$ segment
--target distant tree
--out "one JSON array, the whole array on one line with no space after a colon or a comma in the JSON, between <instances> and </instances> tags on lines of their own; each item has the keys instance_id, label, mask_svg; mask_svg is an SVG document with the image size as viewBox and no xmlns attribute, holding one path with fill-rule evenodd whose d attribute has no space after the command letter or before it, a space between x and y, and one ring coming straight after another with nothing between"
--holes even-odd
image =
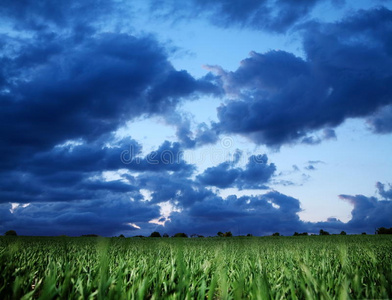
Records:
<instances>
[{"instance_id":1,"label":"distant tree","mask_svg":"<svg viewBox=\"0 0 392 300\"><path fill-rule=\"evenodd\" d=\"M362 232L362 235L366 235L367 233L366 232Z\"/></svg>"},{"instance_id":2,"label":"distant tree","mask_svg":"<svg viewBox=\"0 0 392 300\"><path fill-rule=\"evenodd\" d=\"M160 238L161 236L161 234L160 233L155 231L156 232L152 232L150 236L151 237L156 237Z\"/></svg>"},{"instance_id":3,"label":"distant tree","mask_svg":"<svg viewBox=\"0 0 392 300\"><path fill-rule=\"evenodd\" d=\"M120 233L119 238L125 238L125 237L122 233L121 235Z\"/></svg>"},{"instance_id":4,"label":"distant tree","mask_svg":"<svg viewBox=\"0 0 392 300\"><path fill-rule=\"evenodd\" d=\"M227 232L226 232L222 235L225 237L231 237L234 235L229 231Z\"/></svg>"},{"instance_id":5,"label":"distant tree","mask_svg":"<svg viewBox=\"0 0 392 300\"><path fill-rule=\"evenodd\" d=\"M299 236L299 233L298 232L294 232L293 236Z\"/></svg>"},{"instance_id":6,"label":"distant tree","mask_svg":"<svg viewBox=\"0 0 392 300\"><path fill-rule=\"evenodd\" d=\"M392 234L392 228L388 228L390 229L383 227L381 227L376 230L376 234Z\"/></svg>"},{"instance_id":7,"label":"distant tree","mask_svg":"<svg viewBox=\"0 0 392 300\"><path fill-rule=\"evenodd\" d=\"M99 237L99 235L95 234L85 234L87 235L82 235L82 237Z\"/></svg>"},{"instance_id":8,"label":"distant tree","mask_svg":"<svg viewBox=\"0 0 392 300\"><path fill-rule=\"evenodd\" d=\"M17 236L17 234L15 230L10 230L6 232L5 231L5 236Z\"/></svg>"},{"instance_id":9,"label":"distant tree","mask_svg":"<svg viewBox=\"0 0 392 300\"><path fill-rule=\"evenodd\" d=\"M319 235L330 235L329 232L325 231L322 229L321 229L319 233Z\"/></svg>"},{"instance_id":10,"label":"distant tree","mask_svg":"<svg viewBox=\"0 0 392 300\"><path fill-rule=\"evenodd\" d=\"M280 236L280 233L278 232L274 233L273 232L272 236Z\"/></svg>"},{"instance_id":11,"label":"distant tree","mask_svg":"<svg viewBox=\"0 0 392 300\"><path fill-rule=\"evenodd\" d=\"M170 236L166 233L164 233L163 236L164 238L168 238Z\"/></svg>"},{"instance_id":12,"label":"distant tree","mask_svg":"<svg viewBox=\"0 0 392 300\"><path fill-rule=\"evenodd\" d=\"M178 238L176 237L187 238L188 237L187 234L183 233L177 233L172 237Z\"/></svg>"},{"instance_id":13,"label":"distant tree","mask_svg":"<svg viewBox=\"0 0 392 300\"><path fill-rule=\"evenodd\" d=\"M250 237L254 236L253 235L249 233L245 236Z\"/></svg>"},{"instance_id":14,"label":"distant tree","mask_svg":"<svg viewBox=\"0 0 392 300\"><path fill-rule=\"evenodd\" d=\"M144 238L144 236L142 235L137 235L133 237L141 238Z\"/></svg>"},{"instance_id":15,"label":"distant tree","mask_svg":"<svg viewBox=\"0 0 392 300\"><path fill-rule=\"evenodd\" d=\"M340 235L346 235L347 233L345 231L341 231Z\"/></svg>"},{"instance_id":16,"label":"distant tree","mask_svg":"<svg viewBox=\"0 0 392 300\"><path fill-rule=\"evenodd\" d=\"M219 232L218 231L217 236L222 237L224 236L224 233L223 232Z\"/></svg>"}]
</instances>

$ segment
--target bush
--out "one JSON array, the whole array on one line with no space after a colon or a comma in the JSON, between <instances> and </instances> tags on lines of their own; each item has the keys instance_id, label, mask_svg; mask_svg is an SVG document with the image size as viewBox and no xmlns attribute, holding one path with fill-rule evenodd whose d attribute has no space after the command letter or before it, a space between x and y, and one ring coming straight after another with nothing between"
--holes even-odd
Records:
<instances>
[{"instance_id":1,"label":"bush","mask_svg":"<svg viewBox=\"0 0 392 300\"><path fill-rule=\"evenodd\" d=\"M280 236L280 233L278 232L274 233L273 232L272 236Z\"/></svg>"},{"instance_id":2,"label":"bush","mask_svg":"<svg viewBox=\"0 0 392 300\"><path fill-rule=\"evenodd\" d=\"M159 237L160 239L161 235L160 233L155 231L156 232L152 232L150 236L151 237Z\"/></svg>"},{"instance_id":3,"label":"bush","mask_svg":"<svg viewBox=\"0 0 392 300\"><path fill-rule=\"evenodd\" d=\"M186 238L188 237L187 234L183 233L177 233L172 237L176 237L175 238L177 237Z\"/></svg>"},{"instance_id":4,"label":"bush","mask_svg":"<svg viewBox=\"0 0 392 300\"><path fill-rule=\"evenodd\" d=\"M341 231L340 235L346 235L347 233L345 231Z\"/></svg>"},{"instance_id":5,"label":"bush","mask_svg":"<svg viewBox=\"0 0 392 300\"><path fill-rule=\"evenodd\" d=\"M16 231L12 230L8 230L10 231L5 232L5 236L17 236L17 235Z\"/></svg>"},{"instance_id":6,"label":"bush","mask_svg":"<svg viewBox=\"0 0 392 300\"><path fill-rule=\"evenodd\" d=\"M376 234L392 234L392 228L388 228L390 229L383 227L381 227L376 230Z\"/></svg>"}]
</instances>

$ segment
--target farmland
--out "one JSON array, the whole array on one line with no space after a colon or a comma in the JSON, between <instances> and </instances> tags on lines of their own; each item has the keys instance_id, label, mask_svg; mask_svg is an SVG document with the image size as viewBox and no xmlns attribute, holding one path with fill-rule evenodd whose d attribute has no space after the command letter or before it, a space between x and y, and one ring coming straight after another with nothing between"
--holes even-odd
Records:
<instances>
[{"instance_id":1,"label":"farmland","mask_svg":"<svg viewBox=\"0 0 392 300\"><path fill-rule=\"evenodd\" d=\"M205 299L307 299L392 298L392 235L376 236L324 236L266 237L198 238L103 238L35 237L0 237L0 299Z\"/></svg>"}]
</instances>

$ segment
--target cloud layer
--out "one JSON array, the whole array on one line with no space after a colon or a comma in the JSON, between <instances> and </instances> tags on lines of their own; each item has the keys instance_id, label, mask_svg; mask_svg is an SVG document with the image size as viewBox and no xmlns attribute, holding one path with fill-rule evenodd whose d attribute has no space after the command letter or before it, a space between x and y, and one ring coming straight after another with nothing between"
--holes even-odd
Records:
<instances>
[{"instance_id":1,"label":"cloud layer","mask_svg":"<svg viewBox=\"0 0 392 300\"><path fill-rule=\"evenodd\" d=\"M382 8L357 12L337 23L324 23L311 20L310 13L320 1L304 1L294 4L287 0L238 2L193 0L188 2L166 1L163 5L153 1L149 3L155 8L151 15L170 13L170 21L189 16L206 18L218 26L248 28L276 33L295 31L302 37L304 58L285 51L252 52L234 72L227 71L218 66L209 66L212 72L201 78L195 78L185 70L177 70L171 62L171 52L156 36L130 29L137 7L118 1L60 1L55 4L24 0L0 2L0 17L4 22L0 38L0 233L10 229L26 235L77 235L93 233L110 236L120 234L133 235L158 230L172 234L179 231L209 235L229 230L237 234L267 234L325 230L354 232L363 231L372 232L376 226L390 226L392 190L381 183L377 183L379 198L356 195L340 195L341 199L353 205L352 218L347 224L332 218L326 222L312 223L301 221L298 214L301 210L300 200L270 189L269 185L277 176L277 167L265 154L255 151L245 157L246 163L242 166L239 162L242 153L236 152L233 160L210 166L199 174L197 165L187 162L183 156L184 150L215 144L223 134L238 134L246 137L256 144L276 148L286 144L304 143L314 145L329 139L336 139L334 128L349 118L365 118L372 132L386 134L391 132L392 80L392 44L386 37L392 36L392 11ZM165 141L147 154L143 154L143 143L131 138L119 138L115 132L128 122L157 116L176 128L176 137ZM216 97L224 102L217 109L218 122L193 124L192 117L181 111L181 104L205 96ZM165 215L161 207L168 202L175 210L163 226L149 222ZM253 196L219 196L227 188L239 190L252 190ZM309 162L307 169L314 171L316 162Z\"/></svg>"}]
</instances>

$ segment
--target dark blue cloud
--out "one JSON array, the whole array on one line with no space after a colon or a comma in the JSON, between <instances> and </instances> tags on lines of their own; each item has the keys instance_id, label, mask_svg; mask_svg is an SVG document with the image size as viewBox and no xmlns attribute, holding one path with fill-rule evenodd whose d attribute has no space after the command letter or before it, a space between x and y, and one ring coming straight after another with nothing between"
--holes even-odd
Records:
<instances>
[{"instance_id":1,"label":"dark blue cloud","mask_svg":"<svg viewBox=\"0 0 392 300\"><path fill-rule=\"evenodd\" d=\"M222 27L245 27L259 30L263 30L277 32L284 32L289 29L294 25L306 19L318 2L328 2L323 0L295 1L281 0L267 1L245 0L241 1L219 0L215 1L201 0L195 0L183 2L173 1L155 1L151 2L151 9L156 14L167 18L184 19L205 17L213 24ZM339 5L344 1L327 1Z\"/></svg>"},{"instance_id":2,"label":"dark blue cloud","mask_svg":"<svg viewBox=\"0 0 392 300\"><path fill-rule=\"evenodd\" d=\"M385 184L380 183L382 182L377 182L376 185L377 190L378 188L378 192L382 198L389 200L392 200L392 186L391 184L387 185L389 186L389 189L386 190L385 188Z\"/></svg>"},{"instance_id":3,"label":"dark blue cloud","mask_svg":"<svg viewBox=\"0 0 392 300\"><path fill-rule=\"evenodd\" d=\"M45 148L67 140L80 138L94 139L105 133L115 130L126 121L141 115L162 114L175 108L181 98L196 92L211 92L215 89L210 83L194 79L184 71L176 71L167 60L163 50L150 38L137 38L123 34L104 34L87 40L81 45L74 45L67 41L56 41L65 43L61 52L30 69L21 63L3 65L6 73L16 73L15 78L10 77L3 88L5 92L1 93L1 117L3 125L1 131L5 154L16 155L15 151L23 144L23 149ZM21 53L11 60L17 60ZM23 80L28 75L29 81Z\"/></svg>"},{"instance_id":4,"label":"dark blue cloud","mask_svg":"<svg viewBox=\"0 0 392 300\"><path fill-rule=\"evenodd\" d=\"M374 133L383 134L388 134L392 132L392 105L387 106L382 108L367 119L367 123L370 127L370 128Z\"/></svg>"},{"instance_id":5,"label":"dark blue cloud","mask_svg":"<svg viewBox=\"0 0 392 300\"><path fill-rule=\"evenodd\" d=\"M13 228L21 235L61 235L63 234L76 236L93 233L105 236L113 236L122 233L129 235L136 235L135 228L127 224L134 223L148 227L148 220L159 217L159 207L151 204L137 201L131 202L128 197L124 196L108 197L107 195L103 198L99 198L94 201L62 202L38 203L32 204L24 208L22 207L17 208L11 213L11 204L0 204L0 212L2 217L0 221L0 231L5 231L9 228Z\"/></svg>"},{"instance_id":6,"label":"dark blue cloud","mask_svg":"<svg viewBox=\"0 0 392 300\"><path fill-rule=\"evenodd\" d=\"M176 135L183 148L196 148L205 145L209 144L213 144L217 142L219 138L217 133L210 128L205 122L198 124L194 133L191 129L192 119L184 113L175 111L165 115L165 119L168 124L176 127Z\"/></svg>"},{"instance_id":7,"label":"dark blue cloud","mask_svg":"<svg viewBox=\"0 0 392 300\"><path fill-rule=\"evenodd\" d=\"M224 162L215 167L209 167L201 174L196 177L203 185L214 186L221 188L235 187L239 189L264 189L269 188L264 184L268 183L276 170L276 166L272 163L268 164L268 157L265 155L253 155L249 157L247 165L243 168L235 167L236 161L232 162Z\"/></svg>"},{"instance_id":8,"label":"dark blue cloud","mask_svg":"<svg viewBox=\"0 0 392 300\"><path fill-rule=\"evenodd\" d=\"M61 0L55 2L50 2L27 0L16 1L8 0L0 2L0 15L5 25L9 25L15 30L24 30L41 33L45 32L62 31L66 34L68 29L75 31L77 37L93 33L96 27L100 25L100 22L108 22L113 21L113 16L121 16L120 2L113 1L91 0L80 1L74 0L67 1Z\"/></svg>"},{"instance_id":9,"label":"dark blue cloud","mask_svg":"<svg viewBox=\"0 0 392 300\"><path fill-rule=\"evenodd\" d=\"M250 233L256 235L262 235L271 234L277 231L288 234L295 228L302 228L302 224L297 214L301 210L298 199L286 196L277 192L270 192L261 196L246 196L240 197L234 196L230 196L225 199L218 197L210 197L201 202L197 202L189 208L177 213L173 213L170 217L171 221L166 223L164 228L160 229L170 233L174 232L180 228L184 231L189 233L194 232L206 235L215 235L219 231L232 231L235 235Z\"/></svg>"},{"instance_id":10,"label":"dark blue cloud","mask_svg":"<svg viewBox=\"0 0 392 300\"><path fill-rule=\"evenodd\" d=\"M175 206L180 208L185 207L190 207L196 202L204 201L207 198L216 196L215 194L204 186L186 177L187 176L179 172L172 174L166 172L162 172L158 174L145 173L138 176L138 187L141 189L145 189L151 191L151 203L171 202Z\"/></svg>"},{"instance_id":11,"label":"dark blue cloud","mask_svg":"<svg viewBox=\"0 0 392 300\"><path fill-rule=\"evenodd\" d=\"M363 195L349 196L351 195L339 195L340 198L347 201L353 205L352 218L344 227L348 229L352 232L357 232L362 231L370 233L374 233L376 228L381 227L392 227L392 201L386 200L379 200L374 197L367 197Z\"/></svg>"},{"instance_id":12,"label":"dark blue cloud","mask_svg":"<svg viewBox=\"0 0 392 300\"><path fill-rule=\"evenodd\" d=\"M337 23L311 23L302 27L303 41L306 60L283 51L273 51L263 54L252 52L250 57L242 61L240 66L235 72L228 72L218 67L211 67L221 78L228 97L234 99L218 108L219 123L214 124L214 129L219 133L234 133L246 136L258 144L264 144L271 147L278 147L283 144L301 142L309 144L317 144L323 140L337 137L332 129L348 118L362 118L370 116L381 108L391 104L392 94L392 44L386 37L392 35L392 12L385 8L361 11ZM383 128L389 128L389 117L383 117ZM319 130L325 130L321 136L316 135Z\"/></svg>"}]
</instances>

